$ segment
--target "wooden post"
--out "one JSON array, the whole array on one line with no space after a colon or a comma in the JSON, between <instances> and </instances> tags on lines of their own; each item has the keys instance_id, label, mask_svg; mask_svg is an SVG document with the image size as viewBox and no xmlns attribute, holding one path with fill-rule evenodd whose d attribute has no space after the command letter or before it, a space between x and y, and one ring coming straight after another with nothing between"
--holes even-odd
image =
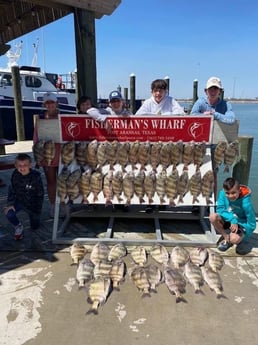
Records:
<instances>
[{"instance_id":1,"label":"wooden post","mask_svg":"<svg viewBox=\"0 0 258 345\"><path fill-rule=\"evenodd\" d=\"M128 88L124 88L124 97L123 95L125 103L127 109L128 107Z\"/></svg>"},{"instance_id":2,"label":"wooden post","mask_svg":"<svg viewBox=\"0 0 258 345\"><path fill-rule=\"evenodd\" d=\"M170 83L170 79L167 75L164 79L166 81L167 85L168 95L169 93Z\"/></svg>"},{"instance_id":3,"label":"wooden post","mask_svg":"<svg viewBox=\"0 0 258 345\"><path fill-rule=\"evenodd\" d=\"M121 94L121 87L120 83L117 87L117 92L118 90Z\"/></svg>"},{"instance_id":4,"label":"wooden post","mask_svg":"<svg viewBox=\"0 0 258 345\"><path fill-rule=\"evenodd\" d=\"M251 165L252 153L253 141L253 137L245 136L239 136L238 139L240 148L239 152L240 160L234 165L233 170L232 176L239 181L239 183L243 184L248 185L250 169Z\"/></svg>"},{"instance_id":5,"label":"wooden post","mask_svg":"<svg viewBox=\"0 0 258 345\"><path fill-rule=\"evenodd\" d=\"M196 78L193 82L193 104L197 101L198 97L198 81Z\"/></svg>"},{"instance_id":6,"label":"wooden post","mask_svg":"<svg viewBox=\"0 0 258 345\"><path fill-rule=\"evenodd\" d=\"M22 103L21 87L20 82L20 78L19 67L17 66L12 66L11 70L12 72L12 79L14 94L15 117L16 123L17 140L20 141L25 140L24 118L23 114Z\"/></svg>"},{"instance_id":7,"label":"wooden post","mask_svg":"<svg viewBox=\"0 0 258 345\"><path fill-rule=\"evenodd\" d=\"M136 111L135 98L135 76L136 75L132 74L130 76L130 110L134 115Z\"/></svg>"},{"instance_id":8,"label":"wooden post","mask_svg":"<svg viewBox=\"0 0 258 345\"><path fill-rule=\"evenodd\" d=\"M74 11L75 40L76 46L77 77L78 81L78 97L85 95L91 97L93 104L97 104L97 91L96 52L95 29L95 21L94 12L85 10L79 8L75 8Z\"/></svg>"}]
</instances>

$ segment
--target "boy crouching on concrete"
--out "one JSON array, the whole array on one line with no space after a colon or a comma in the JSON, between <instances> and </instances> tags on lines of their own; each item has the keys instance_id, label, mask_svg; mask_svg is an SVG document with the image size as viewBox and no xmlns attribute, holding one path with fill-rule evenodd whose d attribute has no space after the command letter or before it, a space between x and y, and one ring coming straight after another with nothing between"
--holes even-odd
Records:
<instances>
[{"instance_id":1,"label":"boy crouching on concrete","mask_svg":"<svg viewBox=\"0 0 258 345\"><path fill-rule=\"evenodd\" d=\"M10 223L14 226L15 232L15 240L21 240L23 237L23 226L17 217L17 213L21 210L25 211L28 215L30 220L31 229L36 230L40 224L40 217L43 203L44 191L40 173L32 168L32 161L30 156L24 153L21 153L16 156L15 163L15 169L11 177L11 183L9 187L7 201L7 205L4 209L5 214Z\"/></svg>"},{"instance_id":2,"label":"boy crouching on concrete","mask_svg":"<svg viewBox=\"0 0 258 345\"><path fill-rule=\"evenodd\" d=\"M242 185L240 185L238 181L231 177L228 177L223 183L223 190L220 191L216 206L216 213L210 214L210 222L219 233L223 236L223 240L218 245L218 249L221 251L225 251L235 244L236 246L236 253L242 255L247 253L244 245L256 227L256 218L253 206L251 202L251 191L249 187Z\"/></svg>"}]
</instances>

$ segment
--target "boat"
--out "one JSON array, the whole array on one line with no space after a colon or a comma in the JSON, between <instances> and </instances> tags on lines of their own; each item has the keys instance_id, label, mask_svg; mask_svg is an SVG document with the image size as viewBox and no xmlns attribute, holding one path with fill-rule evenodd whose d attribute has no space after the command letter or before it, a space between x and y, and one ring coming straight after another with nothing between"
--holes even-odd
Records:
<instances>
[{"instance_id":1,"label":"boat","mask_svg":"<svg viewBox=\"0 0 258 345\"><path fill-rule=\"evenodd\" d=\"M55 93L58 101L60 113L72 114L76 112L75 99L75 91L74 74L70 73L66 75L62 75L54 73L48 73L42 72L40 67L36 67L37 55L37 43L34 47L34 55L31 66L23 66L19 67L19 70L21 82L21 87L22 105L24 121L25 137L26 140L31 140L33 136L33 116L36 114L40 114L44 109L42 106L43 96L45 92L50 92ZM8 60L7 67L3 68L0 67L0 131L2 130L1 136L9 139L16 140L17 138L15 113L14 100L14 95L12 81L12 66L18 66L18 61L21 55L22 49L22 40L19 45L17 45L15 52L9 50L6 54Z\"/></svg>"}]
</instances>

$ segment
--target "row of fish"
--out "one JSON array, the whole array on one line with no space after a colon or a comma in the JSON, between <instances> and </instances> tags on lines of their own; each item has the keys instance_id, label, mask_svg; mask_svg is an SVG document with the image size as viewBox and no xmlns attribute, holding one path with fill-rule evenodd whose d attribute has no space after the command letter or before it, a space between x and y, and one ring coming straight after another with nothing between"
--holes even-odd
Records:
<instances>
[{"instance_id":1,"label":"row of fish","mask_svg":"<svg viewBox=\"0 0 258 345\"><path fill-rule=\"evenodd\" d=\"M233 164L235 162L239 155L239 142L240 141L236 140L228 144L226 141L220 141L216 146L214 153L213 162L214 160L214 168L217 172L219 168L219 167L222 163L225 165L224 170L225 173L229 172L229 169Z\"/></svg>"},{"instance_id":2,"label":"row of fish","mask_svg":"<svg viewBox=\"0 0 258 345\"><path fill-rule=\"evenodd\" d=\"M57 177L57 192L61 203L66 202L66 197L72 202L80 196L82 197L82 203L88 204L90 195L93 203L99 202L99 196L102 191L105 205L116 203L124 203L128 206L131 202L134 197L134 203L145 204L153 204L155 195L157 204L167 204L171 206L176 206L176 204L184 203L184 197L189 191L193 199L190 203L194 204L199 202L198 196L204 197L207 205L212 203L211 197L214 190L214 173L210 170L203 174L198 170L189 178L188 170L183 170L181 175L175 167L169 174L164 170L156 174L153 171L146 173L142 170L137 173L132 171L125 173L118 171L114 172L111 170L107 173L103 175L100 171L94 171L88 170L82 173L81 169L77 169L72 172L67 169L63 169Z\"/></svg>"},{"instance_id":3,"label":"row of fish","mask_svg":"<svg viewBox=\"0 0 258 345\"><path fill-rule=\"evenodd\" d=\"M206 154L206 142L198 143L193 142L185 143L181 140L174 142L169 142L165 143L159 142L155 143L134 141L135 142L126 142L122 143L115 140L111 142L107 141L101 142L94 140L90 142L82 142L76 143L72 141L65 143L61 146L61 161L65 168L75 160L80 167L87 165L93 169L97 169L101 170L104 165L109 164L111 170L113 170L115 164L119 164L124 172L127 165L131 165L133 171L139 162L141 170L145 170L146 165L149 164L155 172L160 163L164 170L171 165L176 166L182 162L186 168L191 163L195 164L197 169L202 165ZM48 141L40 140L34 144L33 149L35 160L38 166L43 159L50 165L55 156L55 143L49 139Z\"/></svg>"},{"instance_id":4,"label":"row of fish","mask_svg":"<svg viewBox=\"0 0 258 345\"><path fill-rule=\"evenodd\" d=\"M87 284L88 300L92 305L88 313L92 313L97 314L99 306L104 304L112 290L119 290L120 283L124 281L127 272L132 282L142 294L142 297L150 297L152 292L156 293L158 285L164 282L170 292L176 296L176 302L186 301L183 295L186 291L186 285L188 281L193 287L196 294L203 293L201 286L206 282L211 290L215 291L217 298L224 297L223 292L222 281L218 271L222 269L224 262L223 258L213 250L204 248L194 248L189 251L183 247L177 246L172 249L170 253L163 245L157 243L151 247L148 251L142 246L134 247L129 253L133 266L127 269L123 259L128 253L127 248L121 243L116 244L109 249L107 245L99 241L88 254L84 246L76 243L72 245L70 253L72 259L72 263L77 265L76 277L80 289ZM156 263L148 263L148 256L150 256Z\"/></svg>"}]
</instances>

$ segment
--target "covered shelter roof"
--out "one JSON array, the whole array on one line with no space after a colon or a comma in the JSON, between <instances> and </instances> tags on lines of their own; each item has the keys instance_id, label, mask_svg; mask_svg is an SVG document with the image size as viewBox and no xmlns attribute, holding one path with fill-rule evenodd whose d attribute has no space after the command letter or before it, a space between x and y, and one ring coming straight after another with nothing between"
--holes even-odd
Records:
<instances>
[{"instance_id":1,"label":"covered shelter roof","mask_svg":"<svg viewBox=\"0 0 258 345\"><path fill-rule=\"evenodd\" d=\"M0 55L5 54L10 47L8 42L61 18L71 13L73 13L76 8L87 10L94 13L94 17L98 19L105 15L110 15L117 7L121 2L121 0L35 0L31 1L25 0L0 0Z\"/></svg>"}]
</instances>

